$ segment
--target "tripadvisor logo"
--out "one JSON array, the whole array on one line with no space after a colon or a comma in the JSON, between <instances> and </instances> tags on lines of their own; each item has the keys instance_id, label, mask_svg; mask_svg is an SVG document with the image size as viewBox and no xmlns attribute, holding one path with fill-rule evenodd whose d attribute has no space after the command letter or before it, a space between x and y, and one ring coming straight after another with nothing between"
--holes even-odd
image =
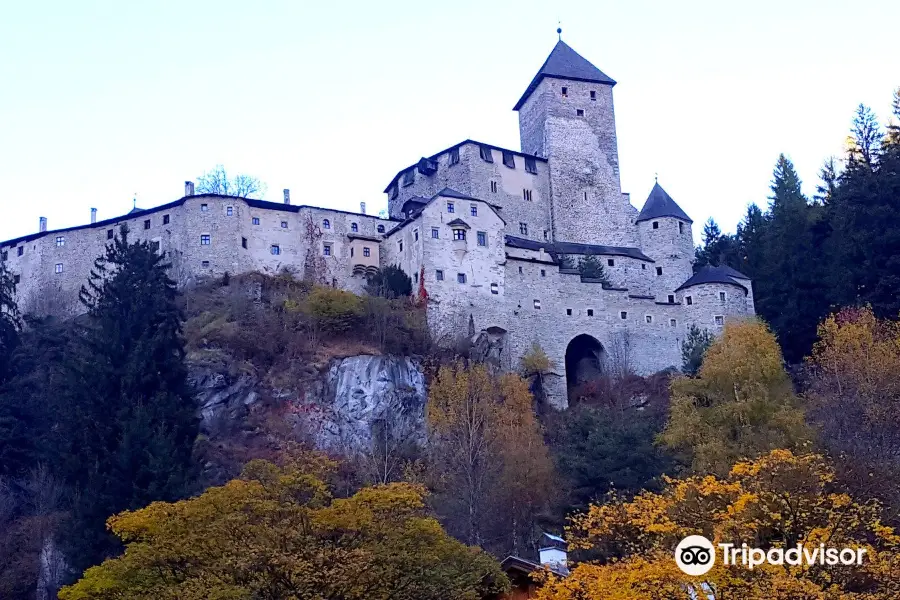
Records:
<instances>
[{"instance_id":1,"label":"tripadvisor logo","mask_svg":"<svg viewBox=\"0 0 900 600\"><path fill-rule=\"evenodd\" d=\"M727 566L740 565L751 570L765 563L773 565L841 565L861 565L866 552L865 548L826 548L824 544L810 548L801 544L789 548L772 548L767 551L759 548L752 548L743 543L740 547L729 543L720 543L716 546L721 552L722 564ZM706 537L693 535L683 539L675 549L675 562L684 573L694 576L704 575L714 566L716 559L716 549Z\"/></svg>"}]
</instances>

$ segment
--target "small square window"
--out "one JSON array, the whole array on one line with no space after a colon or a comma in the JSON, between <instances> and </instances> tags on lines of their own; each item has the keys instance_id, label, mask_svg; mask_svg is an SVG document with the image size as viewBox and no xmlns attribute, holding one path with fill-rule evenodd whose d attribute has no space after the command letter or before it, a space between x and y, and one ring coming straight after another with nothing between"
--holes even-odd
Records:
<instances>
[{"instance_id":1,"label":"small square window","mask_svg":"<svg viewBox=\"0 0 900 600\"><path fill-rule=\"evenodd\" d=\"M330 229L331 227L330 220L328 219L323 219L323 229Z\"/></svg>"},{"instance_id":2,"label":"small square window","mask_svg":"<svg viewBox=\"0 0 900 600\"><path fill-rule=\"evenodd\" d=\"M662 267L656 267L656 274L657 276L661 276L663 272L663 271Z\"/></svg>"},{"instance_id":3,"label":"small square window","mask_svg":"<svg viewBox=\"0 0 900 600\"><path fill-rule=\"evenodd\" d=\"M371 255L371 251L370 247L364 247L363 250L363 256L366 257L370 257Z\"/></svg>"},{"instance_id":4,"label":"small square window","mask_svg":"<svg viewBox=\"0 0 900 600\"><path fill-rule=\"evenodd\" d=\"M281 221L280 223L280 227L285 229L288 228L288 222L286 221Z\"/></svg>"},{"instance_id":5,"label":"small square window","mask_svg":"<svg viewBox=\"0 0 900 600\"><path fill-rule=\"evenodd\" d=\"M56 245L57 247L61 247L65 245L65 239L63 236L60 236L56 237Z\"/></svg>"},{"instance_id":6,"label":"small square window","mask_svg":"<svg viewBox=\"0 0 900 600\"><path fill-rule=\"evenodd\" d=\"M576 116L579 117L583 117L584 115L584 110L582 109L576 109Z\"/></svg>"},{"instance_id":7,"label":"small square window","mask_svg":"<svg viewBox=\"0 0 900 600\"><path fill-rule=\"evenodd\" d=\"M573 312L571 308L567 308L566 311L566 315L571 317Z\"/></svg>"},{"instance_id":8,"label":"small square window","mask_svg":"<svg viewBox=\"0 0 900 600\"><path fill-rule=\"evenodd\" d=\"M414 241L418 241L419 239L419 233L418 229L415 229L413 233L414 233Z\"/></svg>"},{"instance_id":9,"label":"small square window","mask_svg":"<svg viewBox=\"0 0 900 600\"><path fill-rule=\"evenodd\" d=\"M591 101L596 101L596 91L592 90L590 92L590 97Z\"/></svg>"},{"instance_id":10,"label":"small square window","mask_svg":"<svg viewBox=\"0 0 900 600\"><path fill-rule=\"evenodd\" d=\"M646 263L642 263L641 266L642 270L646 270L647 267Z\"/></svg>"},{"instance_id":11,"label":"small square window","mask_svg":"<svg viewBox=\"0 0 900 600\"><path fill-rule=\"evenodd\" d=\"M534 299L533 301L533 305L535 309L540 310L541 308L541 301L538 299Z\"/></svg>"},{"instance_id":12,"label":"small square window","mask_svg":"<svg viewBox=\"0 0 900 600\"><path fill-rule=\"evenodd\" d=\"M454 165L459 163L460 159L459 150L459 146L450 150L449 157L449 165Z\"/></svg>"},{"instance_id":13,"label":"small square window","mask_svg":"<svg viewBox=\"0 0 900 600\"><path fill-rule=\"evenodd\" d=\"M675 318L669 320L670 327L675 327L677 326L677 322Z\"/></svg>"},{"instance_id":14,"label":"small square window","mask_svg":"<svg viewBox=\"0 0 900 600\"><path fill-rule=\"evenodd\" d=\"M466 231L463 229L453 229L453 239L455 240L462 241L466 240Z\"/></svg>"},{"instance_id":15,"label":"small square window","mask_svg":"<svg viewBox=\"0 0 900 600\"><path fill-rule=\"evenodd\" d=\"M487 244L486 232L477 232L477 245L485 247Z\"/></svg>"},{"instance_id":16,"label":"small square window","mask_svg":"<svg viewBox=\"0 0 900 600\"><path fill-rule=\"evenodd\" d=\"M252 225L260 225L260 219L257 217L252 217Z\"/></svg>"},{"instance_id":17,"label":"small square window","mask_svg":"<svg viewBox=\"0 0 900 600\"><path fill-rule=\"evenodd\" d=\"M437 282L438 281L443 281L444 279L444 274L443 270L436 270L435 273Z\"/></svg>"},{"instance_id":18,"label":"small square window","mask_svg":"<svg viewBox=\"0 0 900 600\"><path fill-rule=\"evenodd\" d=\"M673 304L675 303L675 296L673 295L668 295L668 303Z\"/></svg>"},{"instance_id":19,"label":"small square window","mask_svg":"<svg viewBox=\"0 0 900 600\"><path fill-rule=\"evenodd\" d=\"M627 311L621 311L620 314L620 319L625 320L627 319Z\"/></svg>"},{"instance_id":20,"label":"small square window","mask_svg":"<svg viewBox=\"0 0 900 600\"><path fill-rule=\"evenodd\" d=\"M719 292L719 297L720 301L725 302L726 300L726 292L722 291Z\"/></svg>"},{"instance_id":21,"label":"small square window","mask_svg":"<svg viewBox=\"0 0 900 600\"><path fill-rule=\"evenodd\" d=\"M450 213L454 213L455 211L455 206L453 202L447 202L447 212Z\"/></svg>"},{"instance_id":22,"label":"small square window","mask_svg":"<svg viewBox=\"0 0 900 600\"><path fill-rule=\"evenodd\" d=\"M615 266L615 260L610 258L611 259L607 259L607 265L611 267L614 266Z\"/></svg>"},{"instance_id":23,"label":"small square window","mask_svg":"<svg viewBox=\"0 0 900 600\"><path fill-rule=\"evenodd\" d=\"M55 264L55 273L57 273L58 274L63 272L63 265L62 263L59 263Z\"/></svg>"},{"instance_id":24,"label":"small square window","mask_svg":"<svg viewBox=\"0 0 900 600\"><path fill-rule=\"evenodd\" d=\"M201 266L204 268L208 268L210 265L210 261L206 260L205 260L201 262Z\"/></svg>"},{"instance_id":25,"label":"small square window","mask_svg":"<svg viewBox=\"0 0 900 600\"><path fill-rule=\"evenodd\" d=\"M151 220L149 219L145 220L144 219L143 226L144 230L149 230L151 227Z\"/></svg>"},{"instance_id":26,"label":"small square window","mask_svg":"<svg viewBox=\"0 0 900 600\"><path fill-rule=\"evenodd\" d=\"M465 284L466 282L466 274L464 273L458 273L457 276L457 282L461 284Z\"/></svg>"},{"instance_id":27,"label":"small square window","mask_svg":"<svg viewBox=\"0 0 900 600\"><path fill-rule=\"evenodd\" d=\"M472 204L471 206L470 204L470 212L471 216L476 217L478 216L478 208L476 204Z\"/></svg>"},{"instance_id":28,"label":"small square window","mask_svg":"<svg viewBox=\"0 0 900 600\"><path fill-rule=\"evenodd\" d=\"M109 229L108 231L107 229L107 239L113 239L114 237L114 231L113 229Z\"/></svg>"},{"instance_id":29,"label":"small square window","mask_svg":"<svg viewBox=\"0 0 900 600\"><path fill-rule=\"evenodd\" d=\"M724 323L724 317L722 316L716 316L714 317L715 321L716 326L722 326Z\"/></svg>"},{"instance_id":30,"label":"small square window","mask_svg":"<svg viewBox=\"0 0 900 600\"><path fill-rule=\"evenodd\" d=\"M241 240L242 248L246 249L248 246L248 242L246 237L242 237Z\"/></svg>"},{"instance_id":31,"label":"small square window","mask_svg":"<svg viewBox=\"0 0 900 600\"><path fill-rule=\"evenodd\" d=\"M439 239L439 228L433 227L431 230L431 235L432 239Z\"/></svg>"},{"instance_id":32,"label":"small square window","mask_svg":"<svg viewBox=\"0 0 900 600\"><path fill-rule=\"evenodd\" d=\"M533 174L537 173L536 161L534 158L526 157L525 160L525 168L526 172Z\"/></svg>"},{"instance_id":33,"label":"small square window","mask_svg":"<svg viewBox=\"0 0 900 600\"><path fill-rule=\"evenodd\" d=\"M200 236L200 244L203 245L210 245L211 243L211 239L210 235L206 234Z\"/></svg>"},{"instance_id":34,"label":"small square window","mask_svg":"<svg viewBox=\"0 0 900 600\"><path fill-rule=\"evenodd\" d=\"M163 224L165 225L170 223L170 215L167 214L163 216Z\"/></svg>"},{"instance_id":35,"label":"small square window","mask_svg":"<svg viewBox=\"0 0 900 600\"><path fill-rule=\"evenodd\" d=\"M652 224L652 228L655 229L659 229L659 222L657 221L653 221Z\"/></svg>"},{"instance_id":36,"label":"small square window","mask_svg":"<svg viewBox=\"0 0 900 600\"><path fill-rule=\"evenodd\" d=\"M685 299L686 305L690 306L691 304L692 306L692 297L690 296L686 296Z\"/></svg>"},{"instance_id":37,"label":"small square window","mask_svg":"<svg viewBox=\"0 0 900 600\"><path fill-rule=\"evenodd\" d=\"M326 256L331 256L332 254L332 248L331 244L324 244L323 249L323 255Z\"/></svg>"},{"instance_id":38,"label":"small square window","mask_svg":"<svg viewBox=\"0 0 900 600\"><path fill-rule=\"evenodd\" d=\"M18 256L22 256L24 252L24 246L19 246L17 249L17 254Z\"/></svg>"},{"instance_id":39,"label":"small square window","mask_svg":"<svg viewBox=\"0 0 900 600\"><path fill-rule=\"evenodd\" d=\"M561 89L561 94L563 97L567 97L568 93L568 89L566 86L562 86Z\"/></svg>"},{"instance_id":40,"label":"small square window","mask_svg":"<svg viewBox=\"0 0 900 600\"><path fill-rule=\"evenodd\" d=\"M520 234L525 235L529 234L528 233L528 228L527 223L521 222L519 223L520 233Z\"/></svg>"},{"instance_id":41,"label":"small square window","mask_svg":"<svg viewBox=\"0 0 900 600\"><path fill-rule=\"evenodd\" d=\"M586 312L588 317L590 317L594 316L594 309L587 309L587 311Z\"/></svg>"},{"instance_id":42,"label":"small square window","mask_svg":"<svg viewBox=\"0 0 900 600\"><path fill-rule=\"evenodd\" d=\"M515 168L515 161L513 153L504 151L502 153L502 160L504 165L509 168Z\"/></svg>"},{"instance_id":43,"label":"small square window","mask_svg":"<svg viewBox=\"0 0 900 600\"><path fill-rule=\"evenodd\" d=\"M647 324L651 324L652 322L652 316L650 315L645 315L645 320Z\"/></svg>"},{"instance_id":44,"label":"small square window","mask_svg":"<svg viewBox=\"0 0 900 600\"><path fill-rule=\"evenodd\" d=\"M679 221L678 224L679 234L683 234L684 232L684 223Z\"/></svg>"},{"instance_id":45,"label":"small square window","mask_svg":"<svg viewBox=\"0 0 900 600\"><path fill-rule=\"evenodd\" d=\"M385 231L385 226L380 224L377 227L377 232L380 233L384 233Z\"/></svg>"},{"instance_id":46,"label":"small square window","mask_svg":"<svg viewBox=\"0 0 900 600\"><path fill-rule=\"evenodd\" d=\"M201 211L203 212L207 212L209 208L208 205L209 204L204 203L202 204L201 205Z\"/></svg>"},{"instance_id":47,"label":"small square window","mask_svg":"<svg viewBox=\"0 0 900 600\"><path fill-rule=\"evenodd\" d=\"M497 295L499 294L499 287L497 283L491 283L490 289L492 294Z\"/></svg>"},{"instance_id":48,"label":"small square window","mask_svg":"<svg viewBox=\"0 0 900 600\"><path fill-rule=\"evenodd\" d=\"M546 277L546 271L545 269L541 269L540 272L541 277Z\"/></svg>"},{"instance_id":49,"label":"small square window","mask_svg":"<svg viewBox=\"0 0 900 600\"><path fill-rule=\"evenodd\" d=\"M480 145L480 156L484 161L489 163L493 163L492 151L491 148L483 145Z\"/></svg>"},{"instance_id":50,"label":"small square window","mask_svg":"<svg viewBox=\"0 0 900 600\"><path fill-rule=\"evenodd\" d=\"M233 206L227 206L226 209L226 215L229 216L233 216L234 212Z\"/></svg>"},{"instance_id":51,"label":"small square window","mask_svg":"<svg viewBox=\"0 0 900 600\"><path fill-rule=\"evenodd\" d=\"M280 255L280 246L278 245L271 245L270 250L271 254L274 255Z\"/></svg>"}]
</instances>

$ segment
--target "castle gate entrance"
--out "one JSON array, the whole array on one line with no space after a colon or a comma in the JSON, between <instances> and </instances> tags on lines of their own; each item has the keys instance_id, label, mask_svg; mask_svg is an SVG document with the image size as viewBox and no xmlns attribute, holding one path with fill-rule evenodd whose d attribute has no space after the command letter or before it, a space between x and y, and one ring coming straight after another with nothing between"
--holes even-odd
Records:
<instances>
[{"instance_id":1,"label":"castle gate entrance","mask_svg":"<svg viewBox=\"0 0 900 600\"><path fill-rule=\"evenodd\" d=\"M565 357L566 380L569 391L578 385L597 378L601 377L604 354L604 348L598 340L588 334L581 334L572 339L567 346Z\"/></svg>"}]
</instances>

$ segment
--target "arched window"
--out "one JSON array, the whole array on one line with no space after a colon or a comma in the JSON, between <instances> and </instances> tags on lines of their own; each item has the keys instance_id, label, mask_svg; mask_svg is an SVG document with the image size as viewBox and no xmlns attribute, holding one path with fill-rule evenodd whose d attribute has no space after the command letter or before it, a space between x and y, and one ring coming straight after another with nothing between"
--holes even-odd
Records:
<instances>
[{"instance_id":1,"label":"arched window","mask_svg":"<svg viewBox=\"0 0 900 600\"><path fill-rule=\"evenodd\" d=\"M355 223L351 223L351 231L354 232L358 232L358 227L357 223L353 222Z\"/></svg>"},{"instance_id":2,"label":"arched window","mask_svg":"<svg viewBox=\"0 0 900 600\"><path fill-rule=\"evenodd\" d=\"M326 229L330 229L330 223L329 219L324 219L323 222L323 228Z\"/></svg>"}]
</instances>

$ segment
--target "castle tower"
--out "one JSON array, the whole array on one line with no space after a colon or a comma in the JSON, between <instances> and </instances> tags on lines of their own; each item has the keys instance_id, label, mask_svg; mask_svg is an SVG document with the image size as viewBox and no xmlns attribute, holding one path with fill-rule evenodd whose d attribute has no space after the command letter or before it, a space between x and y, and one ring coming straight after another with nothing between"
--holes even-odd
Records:
<instances>
[{"instance_id":1,"label":"castle tower","mask_svg":"<svg viewBox=\"0 0 900 600\"><path fill-rule=\"evenodd\" d=\"M548 158L550 173L552 232L555 241L625 246L636 246L636 233L633 222L636 211L621 191L612 89L616 82L560 40L556 45L513 109L518 111L522 152Z\"/></svg>"},{"instance_id":2,"label":"castle tower","mask_svg":"<svg viewBox=\"0 0 900 600\"><path fill-rule=\"evenodd\" d=\"M654 260L651 289L658 301L667 302L670 295L674 297L675 290L692 276L692 264L694 248L690 218L658 183L655 183L636 221L639 232L642 251Z\"/></svg>"}]
</instances>

